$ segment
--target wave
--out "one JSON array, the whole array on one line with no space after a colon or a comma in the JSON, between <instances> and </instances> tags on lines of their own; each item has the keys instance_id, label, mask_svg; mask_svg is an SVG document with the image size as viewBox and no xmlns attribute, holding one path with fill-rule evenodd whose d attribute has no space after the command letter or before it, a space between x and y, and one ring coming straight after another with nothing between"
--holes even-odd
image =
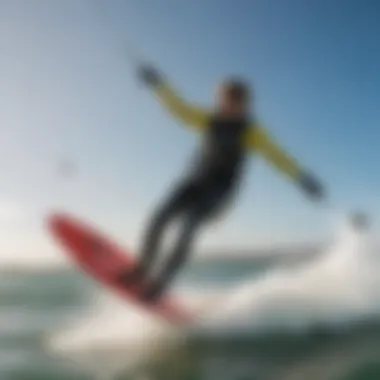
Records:
<instances>
[{"instance_id":1,"label":"wave","mask_svg":"<svg viewBox=\"0 0 380 380\"><path fill-rule=\"evenodd\" d=\"M347 222L339 231L336 242L318 256L302 264L293 267L277 268L236 287L226 294L225 289L213 290L208 293L190 288L182 289L179 295L185 304L195 311L203 311L202 316L195 325L191 326L190 333L213 334L237 333L264 334L268 332L281 330L287 333L303 332L315 326L323 326L333 329L341 329L366 320L378 318L380 311L380 276L378 272L379 251L371 244L372 240L367 233L355 231ZM162 348L164 344L178 344L190 330L185 331L168 325L153 317L112 296L96 294L92 308L73 325L57 331L50 336L47 342L51 350L65 355L84 356L101 354L104 366L104 355L108 353L115 360L115 352L120 352L120 360L125 363L126 353L140 354L144 357Z\"/></svg>"},{"instance_id":2,"label":"wave","mask_svg":"<svg viewBox=\"0 0 380 380\"><path fill-rule=\"evenodd\" d=\"M250 331L261 333L275 329L301 331L316 326L323 326L327 328L341 328L370 319L378 318L380 314L380 275L378 269L380 251L375 246L369 233L355 230L347 220L339 231L336 242L324 253L301 267L280 269L268 273L259 280L248 281L231 292L226 298L223 306L208 316L204 325L208 328L215 329L220 333L232 330L237 331Z\"/></svg>"}]
</instances>

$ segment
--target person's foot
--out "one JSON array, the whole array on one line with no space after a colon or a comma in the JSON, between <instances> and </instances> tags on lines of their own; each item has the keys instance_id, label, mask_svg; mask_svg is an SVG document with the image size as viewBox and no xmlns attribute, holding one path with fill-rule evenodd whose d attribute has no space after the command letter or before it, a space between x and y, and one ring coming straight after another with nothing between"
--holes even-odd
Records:
<instances>
[{"instance_id":1,"label":"person's foot","mask_svg":"<svg viewBox=\"0 0 380 380\"><path fill-rule=\"evenodd\" d=\"M158 301L161 297L163 293L164 289L163 285L159 283L154 282L149 284L148 284L142 288L142 290L140 293L140 299L145 302L150 303L154 303Z\"/></svg>"},{"instance_id":2,"label":"person's foot","mask_svg":"<svg viewBox=\"0 0 380 380\"><path fill-rule=\"evenodd\" d=\"M139 285L142 281L144 278L144 271L140 266L136 266L130 270L125 270L118 274L117 277L118 282L122 284L127 286L132 285Z\"/></svg>"}]
</instances>

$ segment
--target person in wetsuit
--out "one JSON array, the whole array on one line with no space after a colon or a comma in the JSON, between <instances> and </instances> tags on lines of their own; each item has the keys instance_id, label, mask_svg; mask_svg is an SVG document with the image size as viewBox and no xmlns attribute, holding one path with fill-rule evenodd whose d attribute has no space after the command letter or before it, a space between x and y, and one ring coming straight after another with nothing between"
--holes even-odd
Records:
<instances>
[{"instance_id":1,"label":"person in wetsuit","mask_svg":"<svg viewBox=\"0 0 380 380\"><path fill-rule=\"evenodd\" d=\"M190 251L190 246L203 223L217 214L235 193L240 181L248 152L262 154L278 169L300 185L307 194L316 199L324 198L323 186L311 175L300 167L297 162L279 147L251 113L250 105L252 100L249 86L242 80L231 78L224 81L219 88L216 107L212 110L205 110L189 104L180 98L159 72L150 66L141 66L138 70L138 77L146 85L153 90L165 107L179 120L201 134L202 145L190 170L156 211L150 221L144 241L140 259L135 269L130 272L121 274L121 281L128 285L135 284L140 290L140 296L147 301L155 301L161 296L167 286L184 263ZM147 278L155 260L164 232L169 223L176 219L182 223L180 235L166 264L159 276L154 280Z\"/></svg>"}]
</instances>

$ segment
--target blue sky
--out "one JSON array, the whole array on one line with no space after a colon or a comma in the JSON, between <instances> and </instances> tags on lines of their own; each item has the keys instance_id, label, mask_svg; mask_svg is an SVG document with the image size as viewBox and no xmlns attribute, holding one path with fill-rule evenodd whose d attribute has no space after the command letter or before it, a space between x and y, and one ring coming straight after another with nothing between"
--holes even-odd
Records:
<instances>
[{"instance_id":1,"label":"blue sky","mask_svg":"<svg viewBox=\"0 0 380 380\"><path fill-rule=\"evenodd\" d=\"M380 161L378 101L380 97L380 53L378 45L380 6L372 1L235 0L196 0L185 2L170 0L91 1L3 0L0 4L0 44L2 55L0 70L2 110L0 114L0 168L2 175L0 196L9 209L15 208L18 222L11 226L5 219L8 240L26 236L27 246L37 245L45 234L41 229L41 216L56 208L67 210L93 222L135 247L152 208L160 200L191 157L197 144L196 138L170 118L150 94L137 83L133 67L127 58L128 45L136 49L162 69L184 96L196 102L212 105L215 86L224 75L239 74L251 82L256 90L258 115L282 145L325 182L334 204L343 210L364 206L375 213L380 209L379 195L380 179L376 164ZM330 231L325 212L305 198L296 187L259 159L253 159L244 186L233 210L216 230L208 230L200 244L222 247L247 246L314 239L327 235ZM77 174L69 179L59 175L59 162L67 158L77 165ZM19 222L20 209L25 210L24 223Z\"/></svg>"}]
</instances>

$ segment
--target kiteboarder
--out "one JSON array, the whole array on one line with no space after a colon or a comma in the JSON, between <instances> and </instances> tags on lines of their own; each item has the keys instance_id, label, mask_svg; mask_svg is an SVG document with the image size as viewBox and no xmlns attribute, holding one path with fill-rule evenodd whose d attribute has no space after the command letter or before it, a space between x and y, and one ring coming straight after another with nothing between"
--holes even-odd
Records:
<instances>
[{"instance_id":1,"label":"kiteboarder","mask_svg":"<svg viewBox=\"0 0 380 380\"><path fill-rule=\"evenodd\" d=\"M206 110L188 103L179 96L159 71L149 65L140 65L137 72L139 80L153 91L165 108L182 123L201 134L202 145L190 169L156 211L150 220L146 233L138 265L132 271L120 273L120 281L129 286L133 284L139 289L141 299L152 302L159 299L175 275L185 262L195 236L203 224L217 214L236 192L241 179L248 152L262 155L280 171L296 182L307 195L316 200L321 200L326 196L322 185L314 176L304 169L278 145L255 117L253 108L254 98L250 87L244 80L236 78L227 78L219 85L214 109ZM156 278L151 278L150 273L158 252L163 234L169 223L175 220L182 224L177 242L171 252L168 261Z\"/></svg>"}]
</instances>

